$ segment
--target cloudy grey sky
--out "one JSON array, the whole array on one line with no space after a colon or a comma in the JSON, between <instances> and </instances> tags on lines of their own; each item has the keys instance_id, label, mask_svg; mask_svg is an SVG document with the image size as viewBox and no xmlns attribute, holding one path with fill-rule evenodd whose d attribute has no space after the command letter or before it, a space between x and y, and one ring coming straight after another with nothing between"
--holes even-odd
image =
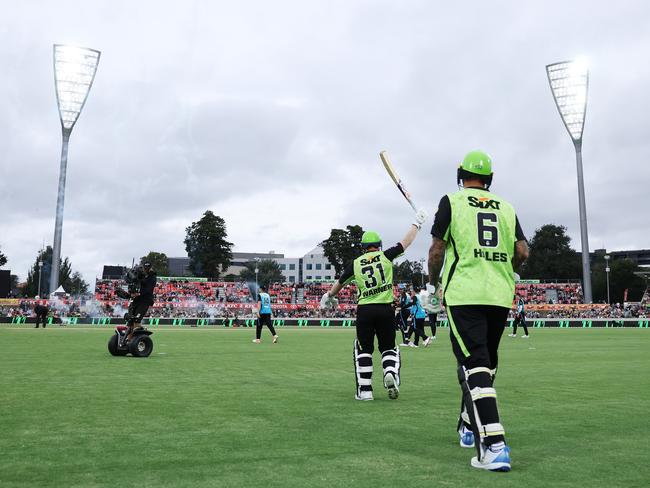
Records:
<instances>
[{"instance_id":1,"label":"cloudy grey sky","mask_svg":"<svg viewBox=\"0 0 650 488\"><path fill-rule=\"evenodd\" d=\"M52 242L61 139L52 74L52 43L68 43L100 49L102 56L94 86L71 138L62 251L91 283L103 264L125 264L153 249L174 256L184 255L185 228L208 208L225 218L236 251L278 251L292 258L305 253L337 227L355 223L379 231L387 243L403 237L413 213L385 173L377 154L386 148L414 198L433 215L440 195L455 190L455 168L465 152L480 147L492 155L495 172L494 190L514 203L527 236L546 222L566 225L576 248L580 247L574 150L553 103L544 68L547 63L583 56L590 61L591 79L584 143L585 180L591 249L650 248L650 220L647 203L650 166L644 160L650 152L650 7L646 1L477 1L453 2L364 0L300 1L15 1L1 0L0 49L2 108L0 118L0 247L9 259L8 267L23 280L42 242ZM424 231L406 257L424 258L431 237Z\"/></svg>"}]
</instances>

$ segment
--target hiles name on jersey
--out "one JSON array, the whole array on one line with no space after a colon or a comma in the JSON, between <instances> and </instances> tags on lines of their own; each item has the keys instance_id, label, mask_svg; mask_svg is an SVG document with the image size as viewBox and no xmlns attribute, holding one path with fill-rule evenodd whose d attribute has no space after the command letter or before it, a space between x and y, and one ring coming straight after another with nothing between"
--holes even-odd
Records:
<instances>
[{"instance_id":1,"label":"hiles name on jersey","mask_svg":"<svg viewBox=\"0 0 650 488\"><path fill-rule=\"evenodd\" d=\"M501 203L499 201L485 197L468 196L468 202L469 206L482 209L490 209L499 210ZM492 262L507 262L508 257L507 253L492 251L476 248L474 250L474 257L477 258ZM496 218L494 218L494 222L496 222Z\"/></svg>"}]
</instances>

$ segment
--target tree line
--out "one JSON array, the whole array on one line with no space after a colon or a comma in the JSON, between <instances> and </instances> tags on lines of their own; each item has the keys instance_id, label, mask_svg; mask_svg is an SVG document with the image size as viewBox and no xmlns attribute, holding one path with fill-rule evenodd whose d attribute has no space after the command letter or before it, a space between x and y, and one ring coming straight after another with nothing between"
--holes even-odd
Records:
<instances>
[{"instance_id":1,"label":"tree line","mask_svg":"<svg viewBox=\"0 0 650 488\"><path fill-rule=\"evenodd\" d=\"M190 261L189 268L193 276L203 277L213 280L224 279L229 281L238 279L249 282L257 281L261 284L283 281L282 270L277 262L269 259L246 263L239 275L223 275L232 262L233 243L229 242L225 220L208 209L198 220L187 227L184 243ZM519 272L522 279L553 280L578 280L582 277L581 255L570 247L571 241L563 225L546 224L536 230L529 242L530 256ZM364 229L358 225L349 225L344 229L331 229L329 237L321 242L325 256L333 266L337 276L341 274L346 265L362 254L361 240ZM639 267L629 259L610 260L610 274L609 278L611 302L623 302L626 291L629 302L639 300L646 286L644 280L638 275ZM39 270L40 274L40 295L49 295L49 279L52 261L52 247L48 246L40 251L28 272L27 281L22 291L22 296L34 296L38 294ZM394 281L419 286L429 281L422 260L410 261L405 259L396 263L394 267ZM70 260L66 257L60 261L60 283L67 292L74 295L87 293L89 288L79 272L73 271ZM595 302L602 302L607 300L607 290L604 254L597 254L591 261L593 296ZM162 252L151 251L140 259L140 263L148 261L159 276L169 276L169 258ZM0 266L5 265L9 259L0 251Z\"/></svg>"},{"instance_id":2,"label":"tree line","mask_svg":"<svg viewBox=\"0 0 650 488\"><path fill-rule=\"evenodd\" d=\"M530 256L519 272L521 279L548 280L581 280L582 274L581 255L570 247L571 239L566 233L566 227L553 224L546 224L537 229L529 243ZM628 301L637 301L641 299L646 286L644 279L639 276L639 266L630 259L610 260L610 299L612 303L623 302L626 292ZM362 227L354 224L343 229L332 229L329 238L322 242L325 255L335 267L338 276L346 265L362 253L361 246ZM421 261L405 260L397 263L394 268L394 278L396 282L409 283L418 286L429 281ZM592 290L594 302L607 302L607 281L604 254L596 254L591 260Z\"/></svg>"}]
</instances>

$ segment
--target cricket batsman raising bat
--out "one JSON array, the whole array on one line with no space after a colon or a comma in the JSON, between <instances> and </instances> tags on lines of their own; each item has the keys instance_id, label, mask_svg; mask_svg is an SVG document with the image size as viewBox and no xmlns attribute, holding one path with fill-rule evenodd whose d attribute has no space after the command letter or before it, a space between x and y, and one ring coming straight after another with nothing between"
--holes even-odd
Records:
<instances>
[{"instance_id":1,"label":"cricket batsman raising bat","mask_svg":"<svg viewBox=\"0 0 650 488\"><path fill-rule=\"evenodd\" d=\"M423 209L416 212L415 220L409 227L403 240L384 250L381 238L376 231L364 231L361 242L364 253L346 266L338 280L321 299L321 307L326 308L333 305L337 294L349 283L355 283L358 291L358 302L356 318L356 337L353 348L356 384L355 399L363 401L373 400L373 355L376 338L381 357L381 367L383 375L383 387L387 390L389 399L397 399L399 395L401 356L395 342L393 299L393 260L400 256L412 244L428 215ZM382 159L389 173L411 205L415 209L409 196L383 152Z\"/></svg>"},{"instance_id":2,"label":"cricket batsman raising bat","mask_svg":"<svg viewBox=\"0 0 650 488\"><path fill-rule=\"evenodd\" d=\"M397 174L390 161L386 152L385 151L380 152L380 157L385 168L393 181L397 186L400 191L417 214L419 213L408 192L405 188L403 183ZM440 312L440 306L435 289L428 285L427 286L427 291L424 295L422 302L427 312L432 314L436 314Z\"/></svg>"}]
</instances>

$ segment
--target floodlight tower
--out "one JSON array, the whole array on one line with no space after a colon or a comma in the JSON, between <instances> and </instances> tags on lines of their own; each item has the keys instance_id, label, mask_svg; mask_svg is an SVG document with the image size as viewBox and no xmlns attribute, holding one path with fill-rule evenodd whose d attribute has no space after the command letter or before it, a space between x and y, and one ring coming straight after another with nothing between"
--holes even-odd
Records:
<instances>
[{"instance_id":1,"label":"floodlight tower","mask_svg":"<svg viewBox=\"0 0 650 488\"><path fill-rule=\"evenodd\" d=\"M68 145L71 132L82 110L93 82L101 53L93 49L54 44L53 50L55 87L62 131L62 145L55 225L52 262L50 280L50 293L54 292L59 284L59 264L61 252L63 217L67 165Z\"/></svg>"},{"instance_id":2,"label":"floodlight tower","mask_svg":"<svg viewBox=\"0 0 650 488\"><path fill-rule=\"evenodd\" d=\"M580 61L565 61L552 64L546 66L546 70L555 103L565 126L573 142L576 154L577 175L582 254L583 284L584 299L586 303L592 303L592 294L587 220L584 187L582 159L582 139L587 101L589 74L586 64Z\"/></svg>"},{"instance_id":3,"label":"floodlight tower","mask_svg":"<svg viewBox=\"0 0 650 488\"><path fill-rule=\"evenodd\" d=\"M259 264L261 260L258 256L254 258L255 264L255 270L254 268L255 274L255 297L256 303L259 299L259 289L258 280Z\"/></svg>"},{"instance_id":4,"label":"floodlight tower","mask_svg":"<svg viewBox=\"0 0 650 488\"><path fill-rule=\"evenodd\" d=\"M606 264L605 270L606 272L607 295L607 302L609 306L611 304L610 297L610 288L609 277L610 269L609 265L610 255L606 254L604 257Z\"/></svg>"},{"instance_id":5,"label":"floodlight tower","mask_svg":"<svg viewBox=\"0 0 650 488\"><path fill-rule=\"evenodd\" d=\"M421 288L424 289L424 267L425 259L423 258L418 261L420 261L421 269Z\"/></svg>"}]
</instances>

